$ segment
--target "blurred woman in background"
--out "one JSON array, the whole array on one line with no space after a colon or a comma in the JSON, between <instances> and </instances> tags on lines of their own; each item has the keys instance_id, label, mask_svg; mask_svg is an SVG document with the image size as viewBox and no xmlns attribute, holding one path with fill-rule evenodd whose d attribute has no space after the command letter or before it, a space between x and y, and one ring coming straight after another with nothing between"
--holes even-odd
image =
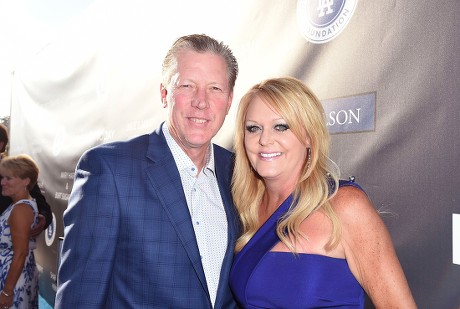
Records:
<instances>
[{"instance_id":1,"label":"blurred woman in background","mask_svg":"<svg viewBox=\"0 0 460 309\"><path fill-rule=\"evenodd\" d=\"M15 156L3 158L0 163L0 170L2 195L10 197L12 201L11 205L0 215L0 309L11 308L18 308L31 309L38 308L38 272L33 251L36 246L35 238L31 238L31 228L38 223L38 212L36 202L31 196L29 191L35 186L38 178L39 169L33 159L26 155Z\"/></svg>"}]
</instances>

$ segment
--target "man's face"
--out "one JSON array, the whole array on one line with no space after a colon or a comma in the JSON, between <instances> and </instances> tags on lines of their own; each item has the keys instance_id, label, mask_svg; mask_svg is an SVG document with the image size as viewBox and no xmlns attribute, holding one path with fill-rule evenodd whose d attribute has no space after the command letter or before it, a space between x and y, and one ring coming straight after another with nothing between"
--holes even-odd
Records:
<instances>
[{"instance_id":1,"label":"man's face","mask_svg":"<svg viewBox=\"0 0 460 309\"><path fill-rule=\"evenodd\" d=\"M209 52L201 53L190 51L182 51L177 58L177 71L172 77L170 85L161 85L161 91L163 106L169 108L169 129L172 136L187 154L189 150L207 148L211 140L221 127L230 108L233 95L229 88L226 62L222 57Z\"/></svg>"}]
</instances>

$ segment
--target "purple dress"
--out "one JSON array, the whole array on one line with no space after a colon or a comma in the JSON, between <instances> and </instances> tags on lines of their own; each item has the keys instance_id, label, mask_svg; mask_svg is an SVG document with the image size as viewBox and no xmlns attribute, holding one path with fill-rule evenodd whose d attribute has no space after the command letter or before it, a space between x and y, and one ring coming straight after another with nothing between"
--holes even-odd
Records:
<instances>
[{"instance_id":1,"label":"purple dress","mask_svg":"<svg viewBox=\"0 0 460 309\"><path fill-rule=\"evenodd\" d=\"M235 257L230 276L230 285L239 305L244 308L364 308L365 292L351 272L345 259L335 258L314 254L302 254L295 255L290 252L274 252L270 251L279 240L276 231L276 224L280 217L286 213L292 201L292 196L289 196L256 233L246 245ZM360 187L352 182L341 181L340 186L349 185Z\"/></svg>"}]
</instances>

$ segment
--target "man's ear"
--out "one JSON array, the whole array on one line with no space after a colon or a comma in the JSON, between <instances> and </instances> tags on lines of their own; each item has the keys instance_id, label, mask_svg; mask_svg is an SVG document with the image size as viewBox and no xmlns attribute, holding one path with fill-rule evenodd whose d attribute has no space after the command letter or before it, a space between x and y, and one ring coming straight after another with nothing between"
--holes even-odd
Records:
<instances>
[{"instance_id":1,"label":"man's ear","mask_svg":"<svg viewBox=\"0 0 460 309\"><path fill-rule=\"evenodd\" d=\"M167 91L166 87L162 84L160 86L161 99L163 108L166 108L168 106L167 97Z\"/></svg>"},{"instance_id":2,"label":"man's ear","mask_svg":"<svg viewBox=\"0 0 460 309\"><path fill-rule=\"evenodd\" d=\"M230 93L228 102L227 106L226 115L228 115L228 113L231 107L233 99L233 91L230 92L232 93Z\"/></svg>"}]
</instances>

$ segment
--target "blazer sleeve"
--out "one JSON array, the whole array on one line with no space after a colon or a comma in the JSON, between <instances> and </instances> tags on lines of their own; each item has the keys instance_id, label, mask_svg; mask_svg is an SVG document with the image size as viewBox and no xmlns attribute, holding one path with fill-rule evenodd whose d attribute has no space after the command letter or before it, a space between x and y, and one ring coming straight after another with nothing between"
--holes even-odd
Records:
<instances>
[{"instance_id":1,"label":"blazer sleeve","mask_svg":"<svg viewBox=\"0 0 460 309\"><path fill-rule=\"evenodd\" d=\"M56 298L55 308L59 309L78 308L103 308L110 285L111 276L120 224L120 216L117 193L111 162L113 157L101 154L105 150L96 148L87 152L81 157L76 169L74 184L69 200L68 206L64 213L64 238L61 253L61 261L58 274L58 287Z\"/></svg>"},{"instance_id":2,"label":"blazer sleeve","mask_svg":"<svg viewBox=\"0 0 460 309\"><path fill-rule=\"evenodd\" d=\"M47 202L46 199L41 192L40 188L39 187L37 183L30 192L31 195L35 200L36 201L39 213L43 215L45 218L46 222L44 228L45 229L51 224L52 220L52 214L50 206Z\"/></svg>"}]
</instances>

